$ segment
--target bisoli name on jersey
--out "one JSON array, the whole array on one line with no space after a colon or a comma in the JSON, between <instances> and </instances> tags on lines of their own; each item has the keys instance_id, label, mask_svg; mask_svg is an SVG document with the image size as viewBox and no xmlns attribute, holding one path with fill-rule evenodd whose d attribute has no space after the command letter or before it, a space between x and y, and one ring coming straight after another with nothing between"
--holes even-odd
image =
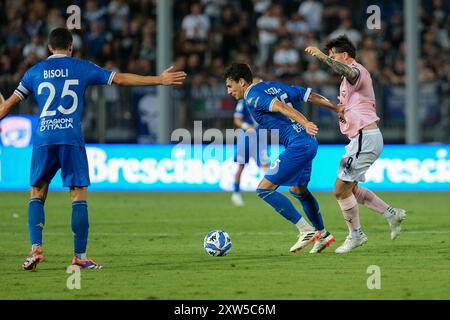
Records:
<instances>
[{"instance_id":1,"label":"bisoli name on jersey","mask_svg":"<svg viewBox=\"0 0 450 320\"><path fill-rule=\"evenodd\" d=\"M64 78L68 77L68 70L67 68L65 69L60 69L44 70L43 73L43 77L44 79L53 78Z\"/></svg>"}]
</instances>

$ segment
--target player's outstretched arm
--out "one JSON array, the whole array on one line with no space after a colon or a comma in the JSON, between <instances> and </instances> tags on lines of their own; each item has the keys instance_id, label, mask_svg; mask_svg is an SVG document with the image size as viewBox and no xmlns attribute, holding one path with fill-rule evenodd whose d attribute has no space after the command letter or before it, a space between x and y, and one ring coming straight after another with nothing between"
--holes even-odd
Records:
<instances>
[{"instance_id":1,"label":"player's outstretched arm","mask_svg":"<svg viewBox=\"0 0 450 320\"><path fill-rule=\"evenodd\" d=\"M310 121L301 113L297 110L285 104L280 101L275 101L272 105L271 111L274 112L279 112L289 118L299 123L305 128L307 133L311 135L316 135L318 132L318 128L314 123Z\"/></svg>"},{"instance_id":2,"label":"player's outstretched arm","mask_svg":"<svg viewBox=\"0 0 450 320\"><path fill-rule=\"evenodd\" d=\"M316 47L311 47L311 46L304 49L307 53L317 58L321 61L327 64L333 71L342 76L343 76L353 84L354 84L357 79L359 75L358 71L351 67L346 64L342 63L331 58L324 53Z\"/></svg>"},{"instance_id":3,"label":"player's outstretched arm","mask_svg":"<svg viewBox=\"0 0 450 320\"><path fill-rule=\"evenodd\" d=\"M327 108L335 112L340 116L343 116L345 106L342 103L336 104L333 103L325 97L319 94L312 92L309 96L307 101L313 104L322 106Z\"/></svg>"},{"instance_id":4,"label":"player's outstretched arm","mask_svg":"<svg viewBox=\"0 0 450 320\"><path fill-rule=\"evenodd\" d=\"M135 74L127 73L116 73L113 78L112 82L118 85L125 86L140 86L163 85L178 85L182 84L187 75L184 71L173 71L173 65L165 70L158 76L143 76Z\"/></svg>"},{"instance_id":5,"label":"player's outstretched arm","mask_svg":"<svg viewBox=\"0 0 450 320\"><path fill-rule=\"evenodd\" d=\"M13 94L5 101L3 97L0 93L0 120L4 118L11 110L16 104L20 103L21 100L20 99L16 94Z\"/></svg>"}]
</instances>

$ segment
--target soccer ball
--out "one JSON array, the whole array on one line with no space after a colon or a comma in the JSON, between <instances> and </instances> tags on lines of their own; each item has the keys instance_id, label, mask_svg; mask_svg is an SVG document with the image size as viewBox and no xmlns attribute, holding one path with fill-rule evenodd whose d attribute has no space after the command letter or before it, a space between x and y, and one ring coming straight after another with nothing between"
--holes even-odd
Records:
<instances>
[{"instance_id":1,"label":"soccer ball","mask_svg":"<svg viewBox=\"0 0 450 320\"><path fill-rule=\"evenodd\" d=\"M210 232L205 236L204 241L204 248L207 254L214 256L223 256L227 254L231 248L232 245L230 237L228 233L224 231L220 230L215 230Z\"/></svg>"}]
</instances>

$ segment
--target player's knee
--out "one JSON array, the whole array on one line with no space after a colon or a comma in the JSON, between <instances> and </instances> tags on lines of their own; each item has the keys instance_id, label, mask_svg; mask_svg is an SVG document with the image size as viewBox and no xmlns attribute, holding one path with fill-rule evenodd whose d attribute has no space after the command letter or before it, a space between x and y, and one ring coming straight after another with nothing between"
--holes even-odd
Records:
<instances>
[{"instance_id":1,"label":"player's knee","mask_svg":"<svg viewBox=\"0 0 450 320\"><path fill-rule=\"evenodd\" d=\"M263 178L258 185L257 189L271 189L276 190L278 187L278 185L276 185L269 181L268 179L264 178Z\"/></svg>"},{"instance_id":2,"label":"player's knee","mask_svg":"<svg viewBox=\"0 0 450 320\"><path fill-rule=\"evenodd\" d=\"M349 197L352 193L353 192L343 189L339 188L335 188L333 191L333 193L335 197L337 200L341 200Z\"/></svg>"},{"instance_id":3,"label":"player's knee","mask_svg":"<svg viewBox=\"0 0 450 320\"><path fill-rule=\"evenodd\" d=\"M71 187L70 190L70 194L71 200L72 202L77 201L86 201L87 199L87 187Z\"/></svg>"},{"instance_id":4,"label":"player's knee","mask_svg":"<svg viewBox=\"0 0 450 320\"><path fill-rule=\"evenodd\" d=\"M342 193L342 191L338 189L335 188L333 191L333 194L336 199L339 199L341 197Z\"/></svg>"},{"instance_id":5,"label":"player's knee","mask_svg":"<svg viewBox=\"0 0 450 320\"><path fill-rule=\"evenodd\" d=\"M339 179L337 179L335 184L334 187L333 194L337 200L341 200L350 197L353 193L354 188L356 184L352 182L343 181Z\"/></svg>"},{"instance_id":6,"label":"player's knee","mask_svg":"<svg viewBox=\"0 0 450 320\"><path fill-rule=\"evenodd\" d=\"M42 200L42 202L45 202L46 194L46 192L44 188L40 188L32 187L30 193L30 199L35 199L37 198Z\"/></svg>"},{"instance_id":7,"label":"player's knee","mask_svg":"<svg viewBox=\"0 0 450 320\"><path fill-rule=\"evenodd\" d=\"M272 189L257 188L256 191L257 196L263 200L272 193L275 191Z\"/></svg>"},{"instance_id":8,"label":"player's knee","mask_svg":"<svg viewBox=\"0 0 450 320\"><path fill-rule=\"evenodd\" d=\"M301 200L302 200L308 197L310 193L307 187L290 187L290 193Z\"/></svg>"}]
</instances>

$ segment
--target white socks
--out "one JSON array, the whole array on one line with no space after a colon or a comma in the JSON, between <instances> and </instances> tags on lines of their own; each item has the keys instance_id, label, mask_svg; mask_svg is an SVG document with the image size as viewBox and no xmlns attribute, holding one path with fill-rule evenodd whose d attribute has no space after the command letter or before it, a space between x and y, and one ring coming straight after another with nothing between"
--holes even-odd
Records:
<instances>
[{"instance_id":1,"label":"white socks","mask_svg":"<svg viewBox=\"0 0 450 320\"><path fill-rule=\"evenodd\" d=\"M356 238L360 238L363 234L362 230L360 229L362 228L358 228L358 229L353 230L350 232L350 236L352 239Z\"/></svg>"},{"instance_id":2,"label":"white socks","mask_svg":"<svg viewBox=\"0 0 450 320\"><path fill-rule=\"evenodd\" d=\"M83 260L87 260L87 258L86 253L77 253L76 255L78 259Z\"/></svg>"},{"instance_id":3,"label":"white socks","mask_svg":"<svg viewBox=\"0 0 450 320\"><path fill-rule=\"evenodd\" d=\"M395 215L395 211L394 208L390 207L389 208L385 210L383 214L386 219L390 221Z\"/></svg>"},{"instance_id":4,"label":"white socks","mask_svg":"<svg viewBox=\"0 0 450 320\"><path fill-rule=\"evenodd\" d=\"M295 224L296 226L300 232L310 232L315 230L302 216L299 221Z\"/></svg>"}]
</instances>

